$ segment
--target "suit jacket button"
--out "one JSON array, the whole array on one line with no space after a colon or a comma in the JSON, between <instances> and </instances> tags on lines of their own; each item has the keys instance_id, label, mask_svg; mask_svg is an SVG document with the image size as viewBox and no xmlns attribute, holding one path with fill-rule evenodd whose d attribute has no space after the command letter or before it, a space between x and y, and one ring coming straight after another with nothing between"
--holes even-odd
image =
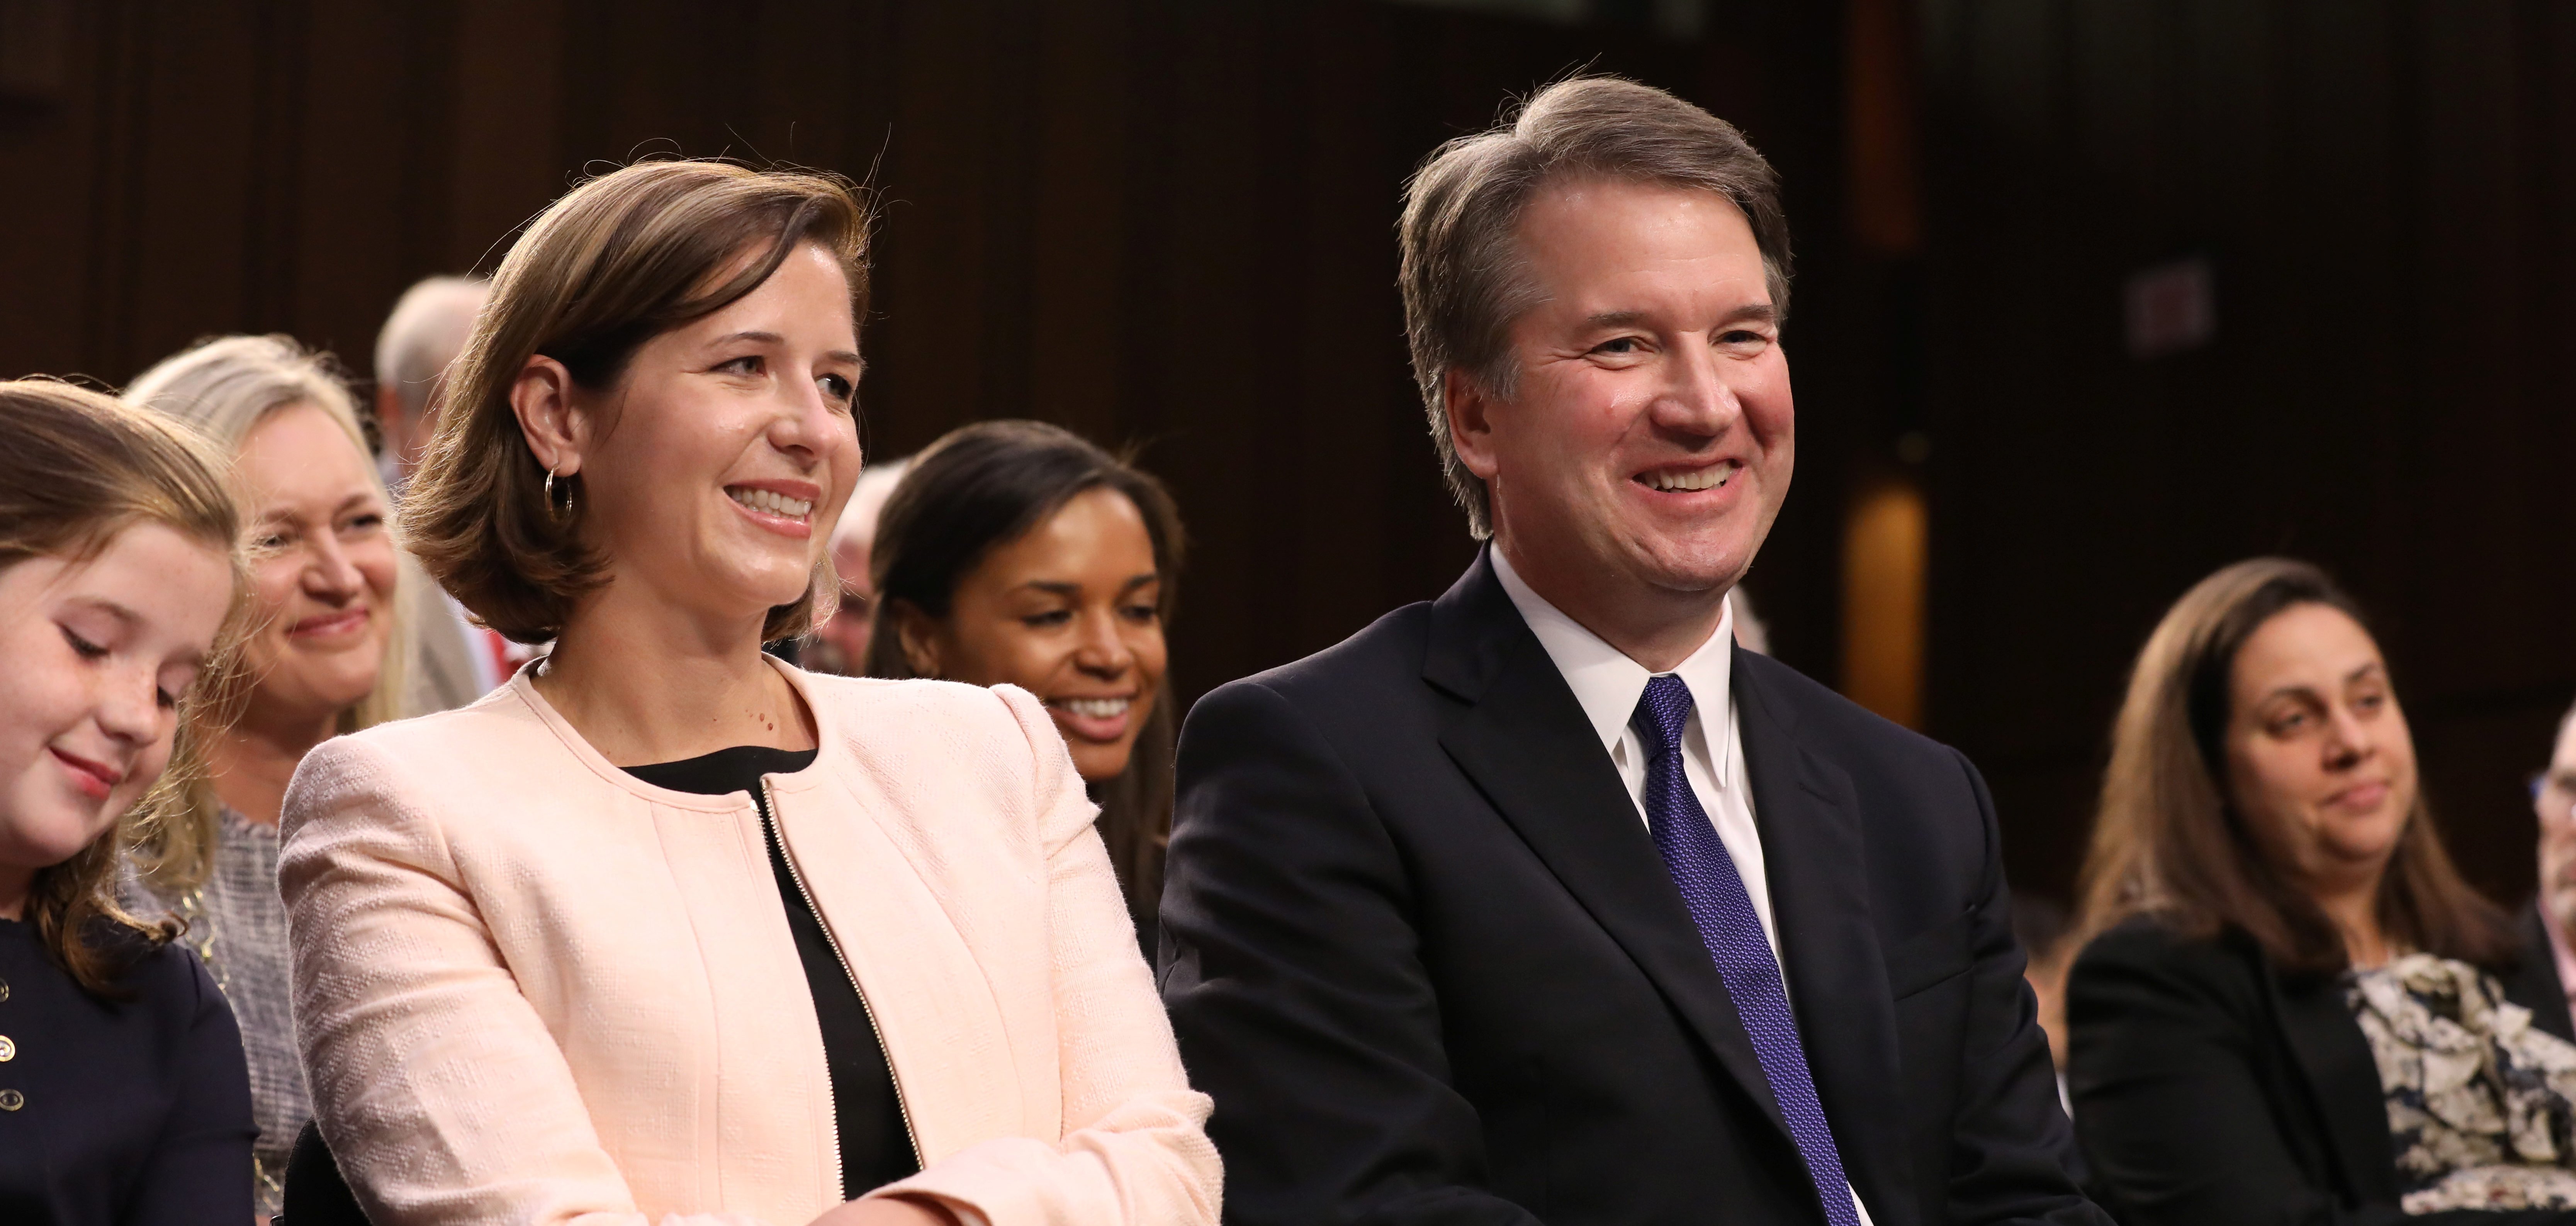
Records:
<instances>
[{"instance_id":1,"label":"suit jacket button","mask_svg":"<svg viewBox=\"0 0 2576 1226\"><path fill-rule=\"evenodd\" d=\"M0 1111L14 1112L22 1108L25 1103L25 1097L21 1092L15 1089L0 1089Z\"/></svg>"},{"instance_id":2,"label":"suit jacket button","mask_svg":"<svg viewBox=\"0 0 2576 1226\"><path fill-rule=\"evenodd\" d=\"M4 1035L0 1035L0 1062L6 1062L12 1060L17 1053L16 1047L13 1040Z\"/></svg>"}]
</instances>

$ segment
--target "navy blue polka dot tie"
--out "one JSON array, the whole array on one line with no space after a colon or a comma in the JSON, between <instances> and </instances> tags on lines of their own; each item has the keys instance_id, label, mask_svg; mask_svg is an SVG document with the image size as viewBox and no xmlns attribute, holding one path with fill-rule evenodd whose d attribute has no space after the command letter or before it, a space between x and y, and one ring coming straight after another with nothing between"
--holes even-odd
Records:
<instances>
[{"instance_id":1,"label":"navy blue polka dot tie","mask_svg":"<svg viewBox=\"0 0 2576 1226\"><path fill-rule=\"evenodd\" d=\"M1652 676L1631 719L1648 760L1644 803L1653 836L1745 1028L1831 1226L1858 1226L1857 1212L1835 1142L1816 1093L1778 964L1735 864L1689 784L1684 771L1682 740L1694 699L1680 676ZM1723 732L1710 730L1713 744Z\"/></svg>"}]
</instances>

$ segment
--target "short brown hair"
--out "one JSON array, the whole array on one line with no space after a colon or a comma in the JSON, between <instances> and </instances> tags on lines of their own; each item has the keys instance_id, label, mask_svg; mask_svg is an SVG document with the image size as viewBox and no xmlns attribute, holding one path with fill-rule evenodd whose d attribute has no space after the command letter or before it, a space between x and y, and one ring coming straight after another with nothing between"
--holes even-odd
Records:
<instances>
[{"instance_id":1,"label":"short brown hair","mask_svg":"<svg viewBox=\"0 0 2576 1226\"><path fill-rule=\"evenodd\" d=\"M2167 612L2140 653L2115 726L2111 759L2080 887L2085 939L2135 915L2151 915L2187 937L2206 938L2230 928L2250 936L2278 966L2298 974L2331 974L2348 966L2345 943L2332 921L2264 849L2265 840L2227 798L2224 733L2231 716L2233 663L2245 643L2276 614L2300 605L2331 606L2368 628L2358 605L2318 567L2289 559L2259 558L2225 567L2194 586ZM2378 917L2392 937L2417 950L2493 966L2508 956L2513 943L2503 915L2462 880L2446 852L2420 789L2380 889Z\"/></svg>"},{"instance_id":2,"label":"short brown hair","mask_svg":"<svg viewBox=\"0 0 2576 1226\"><path fill-rule=\"evenodd\" d=\"M557 636L577 600L604 582L607 560L581 541L580 477L559 479L569 511L548 505L545 470L528 447L509 402L512 388L531 356L553 357L584 389L614 389L635 352L651 338L722 309L758 289L802 244L820 244L837 258L849 280L854 318L864 318L868 289L866 254L870 217L859 188L837 175L793 170L758 170L720 161L672 160L637 164L588 180L540 214L501 264L471 336L449 375L447 404L408 492L401 520L407 543L434 577L488 626L514 641L536 644ZM810 632L818 604L838 594L827 551L802 597L769 613L763 637L773 640Z\"/></svg>"},{"instance_id":3,"label":"short brown hair","mask_svg":"<svg viewBox=\"0 0 2576 1226\"><path fill-rule=\"evenodd\" d=\"M52 379L0 381L0 490L0 570L37 557L89 559L129 525L156 522L222 552L232 561L233 597L213 656L180 710L179 732L164 776L111 831L63 862L35 872L26 913L46 951L88 992L108 995L119 968L114 951L95 938L120 928L154 945L171 939L175 926L137 921L114 901L121 847L129 841L148 841L165 826L186 830L188 786L203 774L202 752L211 705L206 696L226 688L247 614L249 585L239 547L239 510L220 475L224 461L202 438L176 421Z\"/></svg>"},{"instance_id":4,"label":"short brown hair","mask_svg":"<svg viewBox=\"0 0 2576 1226\"><path fill-rule=\"evenodd\" d=\"M1562 80L1531 97L1501 126L1440 145L1407 182L1400 231L1402 292L1414 371L1444 474L1479 540L1491 535L1490 503L1483 481L1463 466L1449 437L1443 382L1449 369L1461 369L1495 395L1511 394L1508 328L1534 302L1515 243L1521 215L1542 185L1568 177L1595 176L1716 192L1733 203L1749 223L1764 262L1773 308L1786 319L1791 265L1789 234L1773 169L1733 125L1661 90L1612 76Z\"/></svg>"}]
</instances>

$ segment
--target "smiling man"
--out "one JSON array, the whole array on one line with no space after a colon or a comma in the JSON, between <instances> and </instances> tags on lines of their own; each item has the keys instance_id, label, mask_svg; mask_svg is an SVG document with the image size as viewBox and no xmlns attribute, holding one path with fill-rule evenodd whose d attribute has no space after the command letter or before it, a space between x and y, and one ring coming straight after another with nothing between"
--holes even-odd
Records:
<instances>
[{"instance_id":1,"label":"smiling man","mask_svg":"<svg viewBox=\"0 0 2576 1226\"><path fill-rule=\"evenodd\" d=\"M1401 609L1328 652L1215 690L1188 716L1163 910L1164 993L1228 1168L1227 1220L1267 1223L2107 1223L2065 1173L2071 1141L2010 929L1991 803L1967 761L1732 643L1725 596L1750 566L1788 491L1795 419L1784 349L1789 244L1771 169L1731 126L1656 89L1590 77L1545 89L1506 127L1444 145L1408 185L1401 278L1417 375L1446 475L1488 548L1438 602Z\"/></svg>"}]
</instances>

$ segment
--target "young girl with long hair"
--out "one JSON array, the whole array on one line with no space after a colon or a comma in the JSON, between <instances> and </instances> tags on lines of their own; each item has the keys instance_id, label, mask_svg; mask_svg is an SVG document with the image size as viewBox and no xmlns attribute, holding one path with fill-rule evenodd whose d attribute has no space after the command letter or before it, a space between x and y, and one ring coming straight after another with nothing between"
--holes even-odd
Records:
<instances>
[{"instance_id":1,"label":"young girl with long hair","mask_svg":"<svg viewBox=\"0 0 2576 1226\"><path fill-rule=\"evenodd\" d=\"M198 959L175 940L176 927L130 916L115 900L123 844L181 816L205 738L206 695L220 688L244 582L236 557L238 518L209 451L184 428L64 383L18 379L0 389L0 602L0 1156L0 1201L10 1220L84 1226L248 1221L252 1215L250 1157L253 1129L243 1052L233 1016Z\"/></svg>"}]
</instances>

